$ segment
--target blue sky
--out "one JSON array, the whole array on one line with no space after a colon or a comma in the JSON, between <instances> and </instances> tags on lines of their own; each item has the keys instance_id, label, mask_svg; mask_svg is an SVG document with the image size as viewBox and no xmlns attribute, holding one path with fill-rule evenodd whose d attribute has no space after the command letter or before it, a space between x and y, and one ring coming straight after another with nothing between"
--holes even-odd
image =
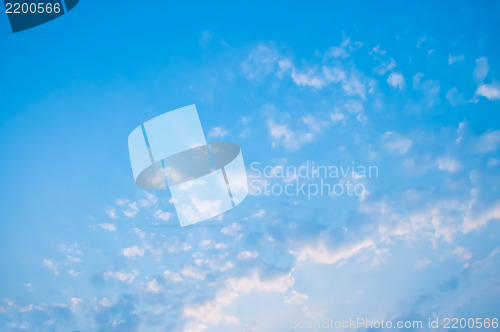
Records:
<instances>
[{"instance_id":1,"label":"blue sky","mask_svg":"<svg viewBox=\"0 0 500 332\"><path fill-rule=\"evenodd\" d=\"M37 28L12 35L6 14L0 20L1 171L0 248L0 326L6 331L291 331L290 319L353 318L426 320L430 317L500 317L500 269L500 126L499 1L487 1L476 4L464 1L420 2L229 2L217 5L208 3L94 3L82 0L70 13ZM243 203L219 217L188 228L179 228L169 191L146 191L134 185L126 138L135 127L161 113L195 103L208 141L230 141L240 145L246 165L299 166L311 160L320 165L377 165L378 178L356 179L367 188L363 196L318 197L249 195ZM291 179L273 178L271 183L284 184Z\"/></svg>"}]
</instances>

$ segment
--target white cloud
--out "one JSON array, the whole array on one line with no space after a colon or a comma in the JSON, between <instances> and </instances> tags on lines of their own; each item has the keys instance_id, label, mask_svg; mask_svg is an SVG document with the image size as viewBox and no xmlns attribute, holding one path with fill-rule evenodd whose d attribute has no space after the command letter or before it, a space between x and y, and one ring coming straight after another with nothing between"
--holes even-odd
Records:
<instances>
[{"instance_id":1,"label":"white cloud","mask_svg":"<svg viewBox=\"0 0 500 332\"><path fill-rule=\"evenodd\" d=\"M427 38L426 37L422 37L418 39L417 42L417 48L421 48L422 45L425 41L426 43Z\"/></svg>"},{"instance_id":2,"label":"white cloud","mask_svg":"<svg viewBox=\"0 0 500 332\"><path fill-rule=\"evenodd\" d=\"M454 254L460 258L462 260L470 260L473 256L472 252L468 249L464 247L459 247L461 246L454 248Z\"/></svg>"},{"instance_id":3,"label":"white cloud","mask_svg":"<svg viewBox=\"0 0 500 332\"><path fill-rule=\"evenodd\" d=\"M227 249L230 245L223 243L216 243L214 247L217 249Z\"/></svg>"},{"instance_id":4,"label":"white cloud","mask_svg":"<svg viewBox=\"0 0 500 332\"><path fill-rule=\"evenodd\" d=\"M292 275L293 270L289 274L278 276L272 279L262 279L256 271L252 275L238 278L231 278L227 279L223 288L218 291L214 299L202 303L185 306L183 313L184 317L189 320L186 324L185 332L188 331L197 332L205 330L210 325L215 325L223 323L228 324L239 324L239 320L235 317L223 313L223 308L227 306L236 299L244 294L248 294L257 292L262 293L283 293L293 286L295 281Z\"/></svg>"},{"instance_id":5,"label":"white cloud","mask_svg":"<svg viewBox=\"0 0 500 332\"><path fill-rule=\"evenodd\" d=\"M457 160L453 158L439 158L437 161L437 165L439 169L453 173L458 171L461 167L461 163Z\"/></svg>"},{"instance_id":6,"label":"white cloud","mask_svg":"<svg viewBox=\"0 0 500 332\"><path fill-rule=\"evenodd\" d=\"M182 278L179 273L172 272L168 270L165 270L163 274L165 279L169 280L175 283L181 282L182 280Z\"/></svg>"},{"instance_id":7,"label":"white cloud","mask_svg":"<svg viewBox=\"0 0 500 332\"><path fill-rule=\"evenodd\" d=\"M112 305L116 303L117 302L113 300L105 297L104 297L97 301L97 303L98 305L105 308L110 308Z\"/></svg>"},{"instance_id":8,"label":"white cloud","mask_svg":"<svg viewBox=\"0 0 500 332\"><path fill-rule=\"evenodd\" d=\"M161 288L156 279L154 279L152 280L146 284L146 291L150 293L158 294L161 290Z\"/></svg>"},{"instance_id":9,"label":"white cloud","mask_svg":"<svg viewBox=\"0 0 500 332\"><path fill-rule=\"evenodd\" d=\"M345 119L343 114L339 112L335 112L335 113L330 114L330 118L334 124L335 123L339 122Z\"/></svg>"},{"instance_id":10,"label":"white cloud","mask_svg":"<svg viewBox=\"0 0 500 332\"><path fill-rule=\"evenodd\" d=\"M155 233L151 233L147 234L138 228L134 228L134 232L138 237L141 241L143 249L149 252L156 260L160 260L163 253L165 249L170 253L175 253L186 250L188 250L191 248L185 243L179 243L178 239L174 237L169 243L172 244L170 247L167 247L166 243L162 243L162 246L156 246L152 244L152 240L153 241L157 235Z\"/></svg>"},{"instance_id":11,"label":"white cloud","mask_svg":"<svg viewBox=\"0 0 500 332\"><path fill-rule=\"evenodd\" d=\"M421 258L423 259L419 259L415 262L414 267L417 269L421 269L425 267L432 262L430 260L426 258Z\"/></svg>"},{"instance_id":12,"label":"white cloud","mask_svg":"<svg viewBox=\"0 0 500 332\"><path fill-rule=\"evenodd\" d=\"M69 245L63 244L59 246L59 251L63 253L72 255L77 256L82 256L84 255L83 251L79 249L79 243L75 242Z\"/></svg>"},{"instance_id":13,"label":"white cloud","mask_svg":"<svg viewBox=\"0 0 500 332\"><path fill-rule=\"evenodd\" d=\"M291 130L287 124L277 124L272 120L268 120L268 126L270 134L272 139L272 143L273 147L282 145L288 150L296 150L306 143L311 141L314 136L313 134L302 130L297 130L295 131Z\"/></svg>"},{"instance_id":14,"label":"white cloud","mask_svg":"<svg viewBox=\"0 0 500 332\"><path fill-rule=\"evenodd\" d=\"M476 95L482 96L490 100L500 100L500 85L496 84L483 84L479 85L476 91Z\"/></svg>"},{"instance_id":15,"label":"white cloud","mask_svg":"<svg viewBox=\"0 0 500 332\"><path fill-rule=\"evenodd\" d=\"M395 73L391 73L387 79L388 84L396 88L398 88L402 91L405 87L405 80L402 74L401 73L393 72Z\"/></svg>"},{"instance_id":16,"label":"white cloud","mask_svg":"<svg viewBox=\"0 0 500 332\"><path fill-rule=\"evenodd\" d=\"M319 132L324 128L330 126L330 121L321 121L310 115L306 115L302 117L302 121L308 128L310 132L314 132L315 133Z\"/></svg>"},{"instance_id":17,"label":"white cloud","mask_svg":"<svg viewBox=\"0 0 500 332\"><path fill-rule=\"evenodd\" d=\"M349 54L344 48L336 46L335 46L331 48L329 53L332 57L337 58L346 58L350 55Z\"/></svg>"},{"instance_id":18,"label":"white cloud","mask_svg":"<svg viewBox=\"0 0 500 332\"><path fill-rule=\"evenodd\" d=\"M463 233L468 233L473 230L477 230L482 227L486 226L489 221L496 219L500 219L500 200L495 202L495 203L484 209L478 213L473 213L470 211L468 211L463 221L462 229Z\"/></svg>"},{"instance_id":19,"label":"white cloud","mask_svg":"<svg viewBox=\"0 0 500 332\"><path fill-rule=\"evenodd\" d=\"M124 215L130 218L133 218L139 211L139 209L138 202L134 201L133 202L129 202L121 204L118 205L125 205L126 207L127 208L122 211Z\"/></svg>"},{"instance_id":20,"label":"white cloud","mask_svg":"<svg viewBox=\"0 0 500 332\"><path fill-rule=\"evenodd\" d=\"M82 273L83 272L79 272L72 269L70 269L69 271L68 269L68 274L73 277L76 277Z\"/></svg>"},{"instance_id":21,"label":"white cloud","mask_svg":"<svg viewBox=\"0 0 500 332\"><path fill-rule=\"evenodd\" d=\"M488 161L488 166L490 167L494 167L499 165L500 163L500 161L498 159L494 158L493 158L489 160Z\"/></svg>"},{"instance_id":22,"label":"white cloud","mask_svg":"<svg viewBox=\"0 0 500 332\"><path fill-rule=\"evenodd\" d=\"M207 272L203 272L190 265L187 265L183 267L183 268L180 272L183 276L200 280L204 280Z\"/></svg>"},{"instance_id":23,"label":"white cloud","mask_svg":"<svg viewBox=\"0 0 500 332\"><path fill-rule=\"evenodd\" d=\"M368 202L361 204L358 210L370 219L378 221L378 230L381 243L392 243L391 237L401 238L405 240L413 241L419 238L430 240L434 247L437 248L438 240L443 239L446 243L451 243L455 234L459 231L459 226L462 220L467 206L463 203L453 200L431 200L433 204L426 204L422 206L415 205L416 209L407 211L404 215L400 215L394 212L397 207L392 207L395 203L384 199L374 202ZM402 196L406 196L400 204L406 204L413 201L412 205L419 201L428 201L422 194L418 194L413 190L407 192Z\"/></svg>"},{"instance_id":24,"label":"white cloud","mask_svg":"<svg viewBox=\"0 0 500 332\"><path fill-rule=\"evenodd\" d=\"M325 244L321 243L314 245L307 246L299 251L290 251L296 257L298 261L310 261L323 264L334 264L341 263L345 260L355 255L364 249L374 248L375 244L372 240L367 239L359 242L332 249L327 248Z\"/></svg>"},{"instance_id":25,"label":"white cloud","mask_svg":"<svg viewBox=\"0 0 500 332\"><path fill-rule=\"evenodd\" d=\"M455 107L462 104L465 104L466 102L463 96L459 93L457 88L455 87L454 87L447 91L446 97L451 106Z\"/></svg>"},{"instance_id":26,"label":"white cloud","mask_svg":"<svg viewBox=\"0 0 500 332\"><path fill-rule=\"evenodd\" d=\"M301 304L306 300L308 299L308 295L304 294L301 294L294 290L293 289L291 295L287 296L285 296L284 301L285 304L294 304L296 305Z\"/></svg>"},{"instance_id":27,"label":"white cloud","mask_svg":"<svg viewBox=\"0 0 500 332\"><path fill-rule=\"evenodd\" d=\"M464 56L463 54L455 56L449 54L448 59L448 63L450 66L457 62L463 61L464 60Z\"/></svg>"},{"instance_id":28,"label":"white cloud","mask_svg":"<svg viewBox=\"0 0 500 332\"><path fill-rule=\"evenodd\" d=\"M81 298L73 297L70 300L70 310L74 312L78 311L81 307L81 305L83 301Z\"/></svg>"},{"instance_id":29,"label":"white cloud","mask_svg":"<svg viewBox=\"0 0 500 332\"><path fill-rule=\"evenodd\" d=\"M148 208L153 206L158 203L158 198L154 194L147 192L143 192L146 198L142 198L136 201L121 198L116 200L116 204L122 208L122 212L125 216L130 218L134 218L141 208ZM161 181L163 181L161 176L163 171L157 173L157 175ZM158 179L154 178L153 181L158 182Z\"/></svg>"},{"instance_id":30,"label":"white cloud","mask_svg":"<svg viewBox=\"0 0 500 332\"><path fill-rule=\"evenodd\" d=\"M342 59L349 57L348 46L349 48L350 42L350 38L345 38L339 46L334 46L332 47L326 52L328 56L335 58L344 58Z\"/></svg>"},{"instance_id":31,"label":"white cloud","mask_svg":"<svg viewBox=\"0 0 500 332\"><path fill-rule=\"evenodd\" d=\"M388 72L395 68L396 68L397 65L395 60L391 58L389 62L383 62L378 66L374 69L376 73L380 76L384 75Z\"/></svg>"},{"instance_id":32,"label":"white cloud","mask_svg":"<svg viewBox=\"0 0 500 332\"><path fill-rule=\"evenodd\" d=\"M130 247L122 249L121 254L126 257L130 259L135 259L135 258L144 256L145 252L145 250L144 249L137 246L133 246L131 247Z\"/></svg>"},{"instance_id":33,"label":"white cloud","mask_svg":"<svg viewBox=\"0 0 500 332\"><path fill-rule=\"evenodd\" d=\"M362 103L356 100L347 100L344 105L344 109L349 112L355 114L359 114L363 112L364 108Z\"/></svg>"},{"instance_id":34,"label":"white cloud","mask_svg":"<svg viewBox=\"0 0 500 332\"><path fill-rule=\"evenodd\" d=\"M106 214L112 219L116 219L118 217L116 213L116 209L114 208L110 208L106 210Z\"/></svg>"},{"instance_id":35,"label":"white cloud","mask_svg":"<svg viewBox=\"0 0 500 332\"><path fill-rule=\"evenodd\" d=\"M229 134L222 126L214 126L216 127L212 127L208 133L208 136L211 138L223 138Z\"/></svg>"},{"instance_id":36,"label":"white cloud","mask_svg":"<svg viewBox=\"0 0 500 332\"><path fill-rule=\"evenodd\" d=\"M242 293L249 293L254 291L267 293L272 292L285 292L294 285L295 278L292 275L293 270L288 274L279 276L273 279L261 279L258 273L254 272L251 276L247 277L233 278L229 278L227 281L230 290L235 292Z\"/></svg>"},{"instance_id":37,"label":"white cloud","mask_svg":"<svg viewBox=\"0 0 500 332\"><path fill-rule=\"evenodd\" d=\"M241 66L248 79L251 80L255 79L261 74L268 74L272 73L275 69L277 64L281 57L279 53L274 47L270 47L265 45L259 45L247 58L247 59L242 62Z\"/></svg>"},{"instance_id":38,"label":"white cloud","mask_svg":"<svg viewBox=\"0 0 500 332\"><path fill-rule=\"evenodd\" d=\"M432 107L433 105L437 104L441 101L440 100L438 96L440 89L440 85L438 80L432 80L428 79L423 82L421 87L422 89L423 96L422 101L427 104L428 107Z\"/></svg>"},{"instance_id":39,"label":"white cloud","mask_svg":"<svg viewBox=\"0 0 500 332\"><path fill-rule=\"evenodd\" d=\"M424 73L418 73L413 76L412 83L413 89L422 92L422 97L421 101L426 104L427 107L431 107L436 104L440 102L439 96L440 88L440 84L438 80L434 80L428 79L422 82L422 78L424 77ZM452 95L454 92L453 90L448 97L455 97Z\"/></svg>"},{"instance_id":40,"label":"white cloud","mask_svg":"<svg viewBox=\"0 0 500 332\"><path fill-rule=\"evenodd\" d=\"M43 265L50 269L54 274L54 275L58 275L59 273L57 266L57 264L53 261L55 260L49 259L43 259L42 264L43 262Z\"/></svg>"},{"instance_id":41,"label":"white cloud","mask_svg":"<svg viewBox=\"0 0 500 332\"><path fill-rule=\"evenodd\" d=\"M126 284L132 284L135 278L134 274L122 272L108 271L106 271L108 272L104 272L103 277L105 280L112 279L117 280Z\"/></svg>"},{"instance_id":42,"label":"white cloud","mask_svg":"<svg viewBox=\"0 0 500 332\"><path fill-rule=\"evenodd\" d=\"M258 218L262 218L266 213L267 212L263 209L259 209L257 213L252 216L253 217Z\"/></svg>"},{"instance_id":43,"label":"white cloud","mask_svg":"<svg viewBox=\"0 0 500 332\"><path fill-rule=\"evenodd\" d=\"M375 45L377 46L373 47L372 51L370 51L370 55L374 54L385 55L386 53L386 51L382 49L380 45Z\"/></svg>"},{"instance_id":44,"label":"white cloud","mask_svg":"<svg viewBox=\"0 0 500 332\"><path fill-rule=\"evenodd\" d=\"M291 75L291 77L295 84L299 86L304 86L313 87L317 89L319 89L323 88L326 84L325 80L321 77L317 75L316 75L314 70L310 70L307 72L299 72L294 68L292 68Z\"/></svg>"},{"instance_id":45,"label":"white cloud","mask_svg":"<svg viewBox=\"0 0 500 332\"><path fill-rule=\"evenodd\" d=\"M366 98L366 87L361 81L358 77L351 75L352 76L348 79L344 80L342 86L343 90L345 91L347 95L356 95L363 99L364 101Z\"/></svg>"},{"instance_id":46,"label":"white cloud","mask_svg":"<svg viewBox=\"0 0 500 332\"><path fill-rule=\"evenodd\" d=\"M382 138L382 143L385 148L386 149L391 152L395 152L402 155L406 154L406 153L413 144L412 140L401 135L393 132L385 132Z\"/></svg>"},{"instance_id":47,"label":"white cloud","mask_svg":"<svg viewBox=\"0 0 500 332\"><path fill-rule=\"evenodd\" d=\"M491 152L497 150L500 144L500 129L498 130L481 135L478 142L478 151L483 152Z\"/></svg>"},{"instance_id":48,"label":"white cloud","mask_svg":"<svg viewBox=\"0 0 500 332\"><path fill-rule=\"evenodd\" d=\"M98 226L105 230L110 231L108 232L113 232L117 231L117 228L115 224L109 223L101 223L103 224L98 224Z\"/></svg>"},{"instance_id":49,"label":"white cloud","mask_svg":"<svg viewBox=\"0 0 500 332\"><path fill-rule=\"evenodd\" d=\"M214 241L212 240L201 240L199 244L199 247L204 248L211 248L213 245Z\"/></svg>"},{"instance_id":50,"label":"white cloud","mask_svg":"<svg viewBox=\"0 0 500 332\"><path fill-rule=\"evenodd\" d=\"M168 221L173 215L172 213L160 210L159 208L155 213L154 216L156 218L164 221Z\"/></svg>"},{"instance_id":51,"label":"white cloud","mask_svg":"<svg viewBox=\"0 0 500 332\"><path fill-rule=\"evenodd\" d=\"M232 324L238 324L239 320L235 316L225 315L222 312L222 307L233 301L238 295L236 293L228 291L221 291L217 294L215 299L201 304L188 306L184 308L183 313L184 317L192 321L187 322L184 332L199 332L205 330L210 325L216 325L221 323Z\"/></svg>"},{"instance_id":52,"label":"white cloud","mask_svg":"<svg viewBox=\"0 0 500 332\"><path fill-rule=\"evenodd\" d=\"M459 224L465 209L465 205L456 201L451 200L449 201L437 201L432 205L410 213L408 217L411 224L411 233L408 235L414 235L419 234L430 239L435 247L438 239L442 238L445 242L450 243L453 241L453 237L457 232L459 228Z\"/></svg>"},{"instance_id":53,"label":"white cloud","mask_svg":"<svg viewBox=\"0 0 500 332\"><path fill-rule=\"evenodd\" d=\"M294 65L290 59L285 59L278 61L278 66L282 72L277 73L279 77L284 73L290 73L290 76L295 84L298 86L302 86L313 87L319 89L323 88L327 84L327 80L316 73L315 67L306 71L299 71ZM323 67L323 75L324 77L326 72ZM336 77L331 76L333 80Z\"/></svg>"},{"instance_id":54,"label":"white cloud","mask_svg":"<svg viewBox=\"0 0 500 332\"><path fill-rule=\"evenodd\" d=\"M332 82L337 83L345 80L346 78L346 72L338 68L334 67L328 68L330 67L323 66L323 73L324 77L327 82Z\"/></svg>"},{"instance_id":55,"label":"white cloud","mask_svg":"<svg viewBox=\"0 0 500 332\"><path fill-rule=\"evenodd\" d=\"M232 224L221 229L221 233L225 235L235 236L236 237L240 236L240 234L239 233L242 228L242 225L235 223Z\"/></svg>"},{"instance_id":56,"label":"white cloud","mask_svg":"<svg viewBox=\"0 0 500 332\"><path fill-rule=\"evenodd\" d=\"M29 304L24 306L17 305L15 306L18 311L22 313L30 312L32 311L34 307L33 304Z\"/></svg>"},{"instance_id":57,"label":"white cloud","mask_svg":"<svg viewBox=\"0 0 500 332\"><path fill-rule=\"evenodd\" d=\"M474 69L474 79L478 82L483 82L483 81L486 77L489 71L489 67L487 59L485 56L476 59L476 65Z\"/></svg>"},{"instance_id":58,"label":"white cloud","mask_svg":"<svg viewBox=\"0 0 500 332\"><path fill-rule=\"evenodd\" d=\"M70 255L66 255L66 259L67 258L69 262L74 263L81 263L81 258Z\"/></svg>"},{"instance_id":59,"label":"white cloud","mask_svg":"<svg viewBox=\"0 0 500 332\"><path fill-rule=\"evenodd\" d=\"M238 260L248 260L257 258L259 255L257 251L243 251L239 253L237 257Z\"/></svg>"},{"instance_id":60,"label":"white cloud","mask_svg":"<svg viewBox=\"0 0 500 332\"><path fill-rule=\"evenodd\" d=\"M281 79L284 74L290 75L290 77L297 86L304 87L311 87L317 89L321 89L330 84L342 82L342 87L346 94L359 96L364 100L366 97L366 88L359 77L351 71L350 77L348 79L346 72L339 68L323 66L321 71L315 66L306 66L306 69L300 70L295 66L292 60L280 54L280 52L273 47L262 45L258 45L242 63L242 68L248 79L253 80L262 75L267 75L273 73L277 78ZM356 42L354 46L350 46L350 42L347 38L339 47L335 47L326 52L325 57L343 57L347 55L347 49L353 50L361 45ZM392 64L387 65L392 68Z\"/></svg>"}]
</instances>

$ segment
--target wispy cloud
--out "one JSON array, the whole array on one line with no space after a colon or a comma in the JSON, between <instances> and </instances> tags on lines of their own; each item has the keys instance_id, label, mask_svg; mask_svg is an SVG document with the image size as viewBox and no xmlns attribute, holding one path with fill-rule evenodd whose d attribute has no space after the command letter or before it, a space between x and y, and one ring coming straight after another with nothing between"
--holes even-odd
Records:
<instances>
[{"instance_id":1,"label":"wispy cloud","mask_svg":"<svg viewBox=\"0 0 500 332\"><path fill-rule=\"evenodd\" d=\"M43 262L43 265L51 270L54 274L54 275L58 275L59 273L57 266L53 259L43 259L42 264Z\"/></svg>"},{"instance_id":2,"label":"wispy cloud","mask_svg":"<svg viewBox=\"0 0 500 332\"><path fill-rule=\"evenodd\" d=\"M110 232L116 232L117 230L117 228L115 224L109 223L101 223L103 224L98 224L98 226L105 230L109 231Z\"/></svg>"},{"instance_id":3,"label":"wispy cloud","mask_svg":"<svg viewBox=\"0 0 500 332\"><path fill-rule=\"evenodd\" d=\"M131 273L122 272L114 271L108 271L103 273L103 276L104 280L114 279L126 284L132 284L135 278L135 275Z\"/></svg>"},{"instance_id":4,"label":"wispy cloud","mask_svg":"<svg viewBox=\"0 0 500 332\"><path fill-rule=\"evenodd\" d=\"M405 155L412 145L414 141L401 135L400 134L388 131L383 134L382 139L382 144L388 151L397 153L401 155Z\"/></svg>"},{"instance_id":5,"label":"wispy cloud","mask_svg":"<svg viewBox=\"0 0 500 332\"><path fill-rule=\"evenodd\" d=\"M449 54L448 57L448 63L450 66L458 62L464 61L465 58L463 54L457 55L456 56Z\"/></svg>"},{"instance_id":6,"label":"wispy cloud","mask_svg":"<svg viewBox=\"0 0 500 332\"><path fill-rule=\"evenodd\" d=\"M476 64L474 70L474 79L478 82L483 82L483 81L486 77L489 71L489 66L487 58L483 56L477 59L476 60Z\"/></svg>"},{"instance_id":7,"label":"wispy cloud","mask_svg":"<svg viewBox=\"0 0 500 332\"><path fill-rule=\"evenodd\" d=\"M317 245L307 246L299 251L291 251L292 255L296 256L298 261L310 261L323 264L339 264L357 254L363 250L374 249L376 244L371 240L363 240L355 243L347 244L338 248L329 248L323 243L315 244Z\"/></svg>"}]
</instances>

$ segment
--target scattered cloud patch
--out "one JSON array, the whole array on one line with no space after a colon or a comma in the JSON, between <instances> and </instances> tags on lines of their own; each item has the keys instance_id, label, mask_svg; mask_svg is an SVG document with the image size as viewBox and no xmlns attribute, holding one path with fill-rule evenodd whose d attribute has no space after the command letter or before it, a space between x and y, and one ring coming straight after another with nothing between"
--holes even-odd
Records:
<instances>
[{"instance_id":1,"label":"scattered cloud patch","mask_svg":"<svg viewBox=\"0 0 500 332\"><path fill-rule=\"evenodd\" d=\"M382 76L393 69L396 68L397 65L395 60L391 58L388 62L383 62L378 66L374 69L377 74L377 75Z\"/></svg>"},{"instance_id":2,"label":"scattered cloud patch","mask_svg":"<svg viewBox=\"0 0 500 332\"><path fill-rule=\"evenodd\" d=\"M403 75L400 73L391 73L387 79L387 83L391 86L400 89L398 90L402 90L404 89L406 84Z\"/></svg>"},{"instance_id":3,"label":"scattered cloud patch","mask_svg":"<svg viewBox=\"0 0 500 332\"><path fill-rule=\"evenodd\" d=\"M172 213L160 210L159 208L154 214L153 216L157 219L164 221L168 221L173 215Z\"/></svg>"},{"instance_id":4,"label":"scattered cloud patch","mask_svg":"<svg viewBox=\"0 0 500 332\"><path fill-rule=\"evenodd\" d=\"M496 84L483 84L479 85L476 91L476 95L481 96L493 101L494 100L500 100L500 85L495 83Z\"/></svg>"},{"instance_id":5,"label":"scattered cloud patch","mask_svg":"<svg viewBox=\"0 0 500 332\"><path fill-rule=\"evenodd\" d=\"M268 124L269 131L272 141L272 147L284 146L288 150L296 150L300 148L308 142L312 141L313 137L314 137L312 133L301 130L291 130L287 124L277 124L272 120L268 120L267 124Z\"/></svg>"},{"instance_id":6,"label":"scattered cloud patch","mask_svg":"<svg viewBox=\"0 0 500 332\"><path fill-rule=\"evenodd\" d=\"M114 219L118 218L117 214L116 213L116 209L114 208L110 208L106 210L106 214L110 217L108 218Z\"/></svg>"},{"instance_id":7,"label":"scattered cloud patch","mask_svg":"<svg viewBox=\"0 0 500 332\"><path fill-rule=\"evenodd\" d=\"M208 136L211 138L222 138L226 137L229 133L221 126L214 126L216 127L212 127L208 133Z\"/></svg>"},{"instance_id":8,"label":"scattered cloud patch","mask_svg":"<svg viewBox=\"0 0 500 332\"><path fill-rule=\"evenodd\" d=\"M238 260L247 260L256 259L259 255L257 251L243 251L239 253L237 257Z\"/></svg>"},{"instance_id":9,"label":"scattered cloud patch","mask_svg":"<svg viewBox=\"0 0 500 332\"><path fill-rule=\"evenodd\" d=\"M154 279L146 283L146 292L151 293L157 294L160 293L161 289L161 287L156 279Z\"/></svg>"},{"instance_id":10,"label":"scattered cloud patch","mask_svg":"<svg viewBox=\"0 0 500 332\"><path fill-rule=\"evenodd\" d=\"M285 305L286 304L298 305L303 304L304 301L308 299L308 295L304 294L301 294L294 290L293 289L291 293L289 296L285 296L284 301Z\"/></svg>"},{"instance_id":11,"label":"scattered cloud patch","mask_svg":"<svg viewBox=\"0 0 500 332\"><path fill-rule=\"evenodd\" d=\"M382 138L382 143L385 149L391 152L394 152L401 155L405 155L412 145L413 144L412 140L401 135L393 132L388 131L383 134Z\"/></svg>"},{"instance_id":12,"label":"scattered cloud patch","mask_svg":"<svg viewBox=\"0 0 500 332\"><path fill-rule=\"evenodd\" d=\"M440 170L443 170L451 173L455 173L461 169L461 163L457 159L451 158L439 158L437 161L437 165Z\"/></svg>"},{"instance_id":13,"label":"scattered cloud patch","mask_svg":"<svg viewBox=\"0 0 500 332\"><path fill-rule=\"evenodd\" d=\"M330 249L325 244L321 243L314 245L307 246L299 251L291 251L291 255L295 255L298 261L310 261L315 263L328 264L340 264L364 250L375 248L375 243L371 240L364 240L357 243L347 244L341 247Z\"/></svg>"},{"instance_id":14,"label":"scattered cloud patch","mask_svg":"<svg viewBox=\"0 0 500 332\"><path fill-rule=\"evenodd\" d=\"M110 279L117 280L121 282L129 285L132 284L136 276L130 273L112 271L108 271L103 273L103 277L105 281Z\"/></svg>"},{"instance_id":15,"label":"scattered cloud patch","mask_svg":"<svg viewBox=\"0 0 500 332\"><path fill-rule=\"evenodd\" d=\"M455 63L463 61L465 57L464 56L463 54L457 55L456 56L449 54L448 57L448 63L450 66L454 64Z\"/></svg>"},{"instance_id":16,"label":"scattered cloud patch","mask_svg":"<svg viewBox=\"0 0 500 332\"><path fill-rule=\"evenodd\" d=\"M117 228L115 224L109 223L101 223L103 224L98 224L99 227L107 231L112 232L116 232L117 230Z\"/></svg>"},{"instance_id":17,"label":"scattered cloud patch","mask_svg":"<svg viewBox=\"0 0 500 332\"><path fill-rule=\"evenodd\" d=\"M490 152L498 150L500 146L500 129L495 131L482 134L479 138L477 146L478 151L483 152Z\"/></svg>"},{"instance_id":18,"label":"scattered cloud patch","mask_svg":"<svg viewBox=\"0 0 500 332\"><path fill-rule=\"evenodd\" d=\"M483 56L477 59L476 58L476 62L474 70L474 79L478 82L483 82L487 75L489 71L489 66L487 58Z\"/></svg>"},{"instance_id":19,"label":"scattered cloud patch","mask_svg":"<svg viewBox=\"0 0 500 332\"><path fill-rule=\"evenodd\" d=\"M58 270L57 265L54 261L53 259L43 259L42 263L43 263L44 266L48 268L52 271L54 275L59 275L59 271Z\"/></svg>"},{"instance_id":20,"label":"scattered cloud patch","mask_svg":"<svg viewBox=\"0 0 500 332\"><path fill-rule=\"evenodd\" d=\"M126 257L130 259L135 259L135 258L144 256L145 252L145 250L144 249L137 246L133 246L131 247L130 247L122 249L121 254Z\"/></svg>"}]
</instances>

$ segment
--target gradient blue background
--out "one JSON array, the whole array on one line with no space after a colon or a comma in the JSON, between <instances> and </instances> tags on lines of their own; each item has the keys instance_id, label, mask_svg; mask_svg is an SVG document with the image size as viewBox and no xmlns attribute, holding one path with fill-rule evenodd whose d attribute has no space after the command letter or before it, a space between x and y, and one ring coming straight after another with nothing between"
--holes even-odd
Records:
<instances>
[{"instance_id":1,"label":"gradient blue background","mask_svg":"<svg viewBox=\"0 0 500 332\"><path fill-rule=\"evenodd\" d=\"M380 2L270 2L246 1L215 3L81 1L70 13L34 29L12 35L6 14L0 16L0 156L0 330L12 331L290 331L290 319L367 317L373 319L423 319L430 317L500 317L500 223L500 113L500 56L499 37L500 1ZM366 180L367 197L277 197L249 196L239 207L199 227L179 229L169 192L143 191L134 184L127 149L127 135L138 125L161 113L195 103L208 139L233 141L241 146L246 164L300 166L308 160L325 165L378 165L379 178ZM324 68L341 70L346 76L338 82L326 79Z\"/></svg>"}]
</instances>

